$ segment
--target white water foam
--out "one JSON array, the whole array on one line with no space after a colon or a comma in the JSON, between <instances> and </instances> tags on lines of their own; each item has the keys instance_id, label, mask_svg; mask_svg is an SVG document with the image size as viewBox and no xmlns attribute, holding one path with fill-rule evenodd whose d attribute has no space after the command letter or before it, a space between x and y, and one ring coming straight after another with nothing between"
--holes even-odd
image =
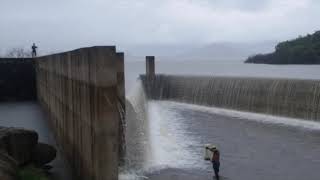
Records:
<instances>
[{"instance_id":1,"label":"white water foam","mask_svg":"<svg viewBox=\"0 0 320 180\"><path fill-rule=\"evenodd\" d=\"M220 115L227 116L240 119L238 118L259 122L269 124L273 124L285 126L289 126L293 127L300 128L317 131L320 130L320 122L313 121L307 120L299 119L284 117L275 116L263 114L248 112L239 111L226 109L211 107L204 106L191 104L181 103L170 101L162 101L163 104L169 105L173 107L177 107L181 108L181 107L192 110L196 110L202 112L206 112Z\"/></svg>"},{"instance_id":2,"label":"white water foam","mask_svg":"<svg viewBox=\"0 0 320 180\"><path fill-rule=\"evenodd\" d=\"M201 157L203 152L203 148L195 138L189 136L183 123L180 121L182 117L176 112L165 107L165 104L151 101L147 106L147 115L149 131L146 135L149 135L149 145L146 145L146 151L151 155L147 155L148 159L144 159L143 166L138 171L137 169L133 170L128 169L122 170L119 176L119 180L138 180L149 179L142 175L146 173L151 174L169 168L176 168L183 169L196 168L203 169L205 166L201 158L199 163L199 156ZM190 149L190 146L194 146L199 144L195 149Z\"/></svg>"},{"instance_id":3,"label":"white water foam","mask_svg":"<svg viewBox=\"0 0 320 180\"><path fill-rule=\"evenodd\" d=\"M167 167L172 168L193 168L198 165L197 159L194 159L195 155L194 152L190 151L188 147L189 146L196 143L194 138L188 136L185 128L184 127L183 123L180 123L180 118L179 114L164 107L160 103L150 102L149 105L149 111L148 113L150 121L150 127L151 131L150 136L152 151L152 157L150 167L161 168Z\"/></svg>"}]
</instances>

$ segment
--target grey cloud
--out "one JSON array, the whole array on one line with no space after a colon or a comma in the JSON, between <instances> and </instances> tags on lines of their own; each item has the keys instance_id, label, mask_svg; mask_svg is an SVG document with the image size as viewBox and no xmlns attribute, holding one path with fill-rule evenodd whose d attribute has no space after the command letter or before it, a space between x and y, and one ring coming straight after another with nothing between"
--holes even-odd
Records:
<instances>
[{"instance_id":1,"label":"grey cloud","mask_svg":"<svg viewBox=\"0 0 320 180\"><path fill-rule=\"evenodd\" d=\"M269 7L267 6L270 5L271 0L202 0L205 2L209 4L214 8L217 9L222 8L228 10L233 9L247 11L256 11L263 10Z\"/></svg>"},{"instance_id":2,"label":"grey cloud","mask_svg":"<svg viewBox=\"0 0 320 180\"><path fill-rule=\"evenodd\" d=\"M217 41L249 41L280 40L294 37L300 34L311 33L320 27L320 22L311 19L320 16L319 2L315 0L191 0L122 0L117 1L111 0L30 0L26 1L18 0L1 0L0 7L0 50L7 48L19 46L28 46L34 41L40 45L40 49L46 52L76 48L82 46L114 44L118 45L137 44L205 44ZM285 2L287 4L278 4Z\"/></svg>"}]
</instances>

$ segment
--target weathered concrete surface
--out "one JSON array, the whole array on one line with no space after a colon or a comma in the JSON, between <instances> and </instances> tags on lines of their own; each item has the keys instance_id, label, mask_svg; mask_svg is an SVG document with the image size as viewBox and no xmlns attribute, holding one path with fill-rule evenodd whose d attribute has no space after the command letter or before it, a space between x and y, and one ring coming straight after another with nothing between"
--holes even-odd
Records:
<instances>
[{"instance_id":1,"label":"weathered concrete surface","mask_svg":"<svg viewBox=\"0 0 320 180\"><path fill-rule=\"evenodd\" d=\"M155 57L153 56L146 56L146 75L149 76L154 76L155 74Z\"/></svg>"},{"instance_id":2,"label":"weathered concrete surface","mask_svg":"<svg viewBox=\"0 0 320 180\"><path fill-rule=\"evenodd\" d=\"M64 151L77 179L108 180L113 180L118 178L119 141L119 126L121 119L121 110L119 104L124 104L124 79L120 77L123 70L118 69L119 67L123 68L123 55L116 53L115 47L93 47L91 48L84 48L64 53L41 57L36 60L37 68L37 87L39 100L50 114L52 125L59 143ZM119 66L118 61L121 61Z\"/></svg>"},{"instance_id":3,"label":"weathered concrete surface","mask_svg":"<svg viewBox=\"0 0 320 180\"><path fill-rule=\"evenodd\" d=\"M126 108L125 101L126 103L125 94L125 74L124 57L124 53L117 53L118 58L116 66L117 70L117 88L118 96L117 94L118 100L118 109L120 114L119 129L119 145L120 143L119 150L120 164L124 162L125 150L125 136L124 129L126 121L125 120L125 114Z\"/></svg>"},{"instance_id":4,"label":"weathered concrete surface","mask_svg":"<svg viewBox=\"0 0 320 180\"><path fill-rule=\"evenodd\" d=\"M145 89L150 99L165 100L171 100L180 102L238 110L243 111L262 113L303 119L316 120L320 120L320 81L316 80L277 79L265 78L229 77L192 76L158 75L151 79L147 76L141 76L144 83Z\"/></svg>"}]
</instances>

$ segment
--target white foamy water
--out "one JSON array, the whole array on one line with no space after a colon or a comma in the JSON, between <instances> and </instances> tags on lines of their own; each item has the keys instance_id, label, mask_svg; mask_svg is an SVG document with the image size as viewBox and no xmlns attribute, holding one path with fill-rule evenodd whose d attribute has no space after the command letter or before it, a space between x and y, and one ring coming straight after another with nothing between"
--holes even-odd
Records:
<instances>
[{"instance_id":1,"label":"white foamy water","mask_svg":"<svg viewBox=\"0 0 320 180\"><path fill-rule=\"evenodd\" d=\"M133 103L137 115L137 119L130 119L136 122L127 122L127 147L127 155L126 159L129 160L127 166L121 168L121 172L119 176L119 180L126 180L143 179L147 178L142 174L156 172L168 168L182 168L180 169L200 167L198 156L203 153L200 151L198 152L190 150L190 146L194 146L196 144L196 140L191 137L188 137L188 132L184 126L184 125L180 123L181 116L174 111L163 107L162 104L151 102L146 102L144 94L138 91L136 95L130 94L133 95L129 98ZM143 113L146 113L146 117L144 117ZM138 85L136 90L140 88ZM202 146L198 149L202 150Z\"/></svg>"},{"instance_id":2,"label":"white foamy water","mask_svg":"<svg viewBox=\"0 0 320 180\"><path fill-rule=\"evenodd\" d=\"M152 102L147 102L145 95L142 90L141 82L138 82L138 84L128 98L136 113L136 119L133 118L127 119L126 135L127 151L127 162L125 166L121 168L121 172L119 175L119 180L124 180L147 179L143 174L148 173L157 172L163 169L170 168L179 168L183 169L194 168L201 168L201 162L199 165L199 155L201 156L203 148L202 146L198 146L198 151L194 151L189 148L197 144L195 139L188 136L188 132L186 127L180 123L181 116L176 112L162 106L162 104ZM127 116L131 116L133 114L127 114Z\"/></svg>"},{"instance_id":3,"label":"white foamy water","mask_svg":"<svg viewBox=\"0 0 320 180\"><path fill-rule=\"evenodd\" d=\"M320 130L320 122L312 121L308 120L298 119L283 117L269 115L249 112L238 111L226 109L196 105L192 104L181 103L170 101L162 101L162 103L169 105L173 107L176 107L188 109L191 111L195 110L205 112L231 117L234 119L240 118L243 119L253 121L264 123L281 125L307 129L310 130Z\"/></svg>"},{"instance_id":4,"label":"white foamy water","mask_svg":"<svg viewBox=\"0 0 320 180\"><path fill-rule=\"evenodd\" d=\"M149 105L149 113L148 113L150 121L151 138L152 156L150 167L161 168L165 167L168 168L192 168L201 167L199 163L199 159L194 157L197 157L198 151L191 151L189 147L194 146L198 142L192 137L188 136L187 128L184 124L180 122L182 118L178 113L167 108L165 108L166 104L159 104L154 102L150 102Z\"/></svg>"}]
</instances>

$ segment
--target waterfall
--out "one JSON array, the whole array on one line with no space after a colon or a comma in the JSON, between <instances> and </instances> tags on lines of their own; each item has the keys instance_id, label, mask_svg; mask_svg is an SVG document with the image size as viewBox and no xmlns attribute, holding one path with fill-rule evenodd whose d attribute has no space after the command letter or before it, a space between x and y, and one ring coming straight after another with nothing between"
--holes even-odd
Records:
<instances>
[{"instance_id":1,"label":"waterfall","mask_svg":"<svg viewBox=\"0 0 320 180\"><path fill-rule=\"evenodd\" d=\"M126 107L126 117L125 138L126 147L125 164L120 169L120 173L119 180L145 179L144 175L164 169L169 168L176 168L184 166L188 166L190 168L195 166L190 159L192 157L198 157L185 149L195 142L186 136L187 132L184 131L183 126L180 122L178 115L174 112L164 110L164 108L149 100L145 93L145 87L140 79L136 84L136 86L132 92L127 96ZM189 143L184 142L186 137Z\"/></svg>"},{"instance_id":2,"label":"waterfall","mask_svg":"<svg viewBox=\"0 0 320 180\"><path fill-rule=\"evenodd\" d=\"M146 88L146 92L149 98L157 100L168 100L193 104L243 111L261 113L310 120L319 120L320 116L319 104L320 96L320 81L316 80L279 79L263 78L233 77L220 77L198 76L184 76L162 75L157 75L151 79L141 75L142 82Z\"/></svg>"},{"instance_id":3,"label":"waterfall","mask_svg":"<svg viewBox=\"0 0 320 180\"><path fill-rule=\"evenodd\" d=\"M297 118L296 120L289 118L282 121L262 117L250 115L253 120L262 119L261 122L276 122L298 126L304 126L311 127L315 124L300 121L300 119L318 120L320 116L319 106L320 91L320 81L314 80L274 79L261 78L229 77L189 76L180 76L159 75L152 77L141 76L135 85L135 88L127 95L126 104L126 124L124 122L126 151L125 156L125 163L120 169L119 180L132 179L146 179L142 176L152 172L167 168L194 168L196 164L198 169L205 167L199 160L202 156L200 150L202 147L198 140L188 136L188 132L185 132L184 124L180 120L180 115L163 107L169 104L159 104L151 100L166 100L190 104L199 105L202 112L205 108L203 106L211 107L210 110L217 114L221 113L222 109L216 110L213 107L236 110L234 114L243 111ZM247 117L249 113L245 113L243 116Z\"/></svg>"},{"instance_id":4,"label":"waterfall","mask_svg":"<svg viewBox=\"0 0 320 180\"><path fill-rule=\"evenodd\" d=\"M132 174L138 173L143 171L147 165L151 155L150 151L149 132L149 124L147 115L148 107L147 99L144 92L144 89L140 80L135 84L135 86L131 92L127 97L126 104L126 119L125 136L126 142L125 165L121 168L122 174L122 178L120 173L120 179L121 179L135 179L131 177L127 178L125 174Z\"/></svg>"}]
</instances>

